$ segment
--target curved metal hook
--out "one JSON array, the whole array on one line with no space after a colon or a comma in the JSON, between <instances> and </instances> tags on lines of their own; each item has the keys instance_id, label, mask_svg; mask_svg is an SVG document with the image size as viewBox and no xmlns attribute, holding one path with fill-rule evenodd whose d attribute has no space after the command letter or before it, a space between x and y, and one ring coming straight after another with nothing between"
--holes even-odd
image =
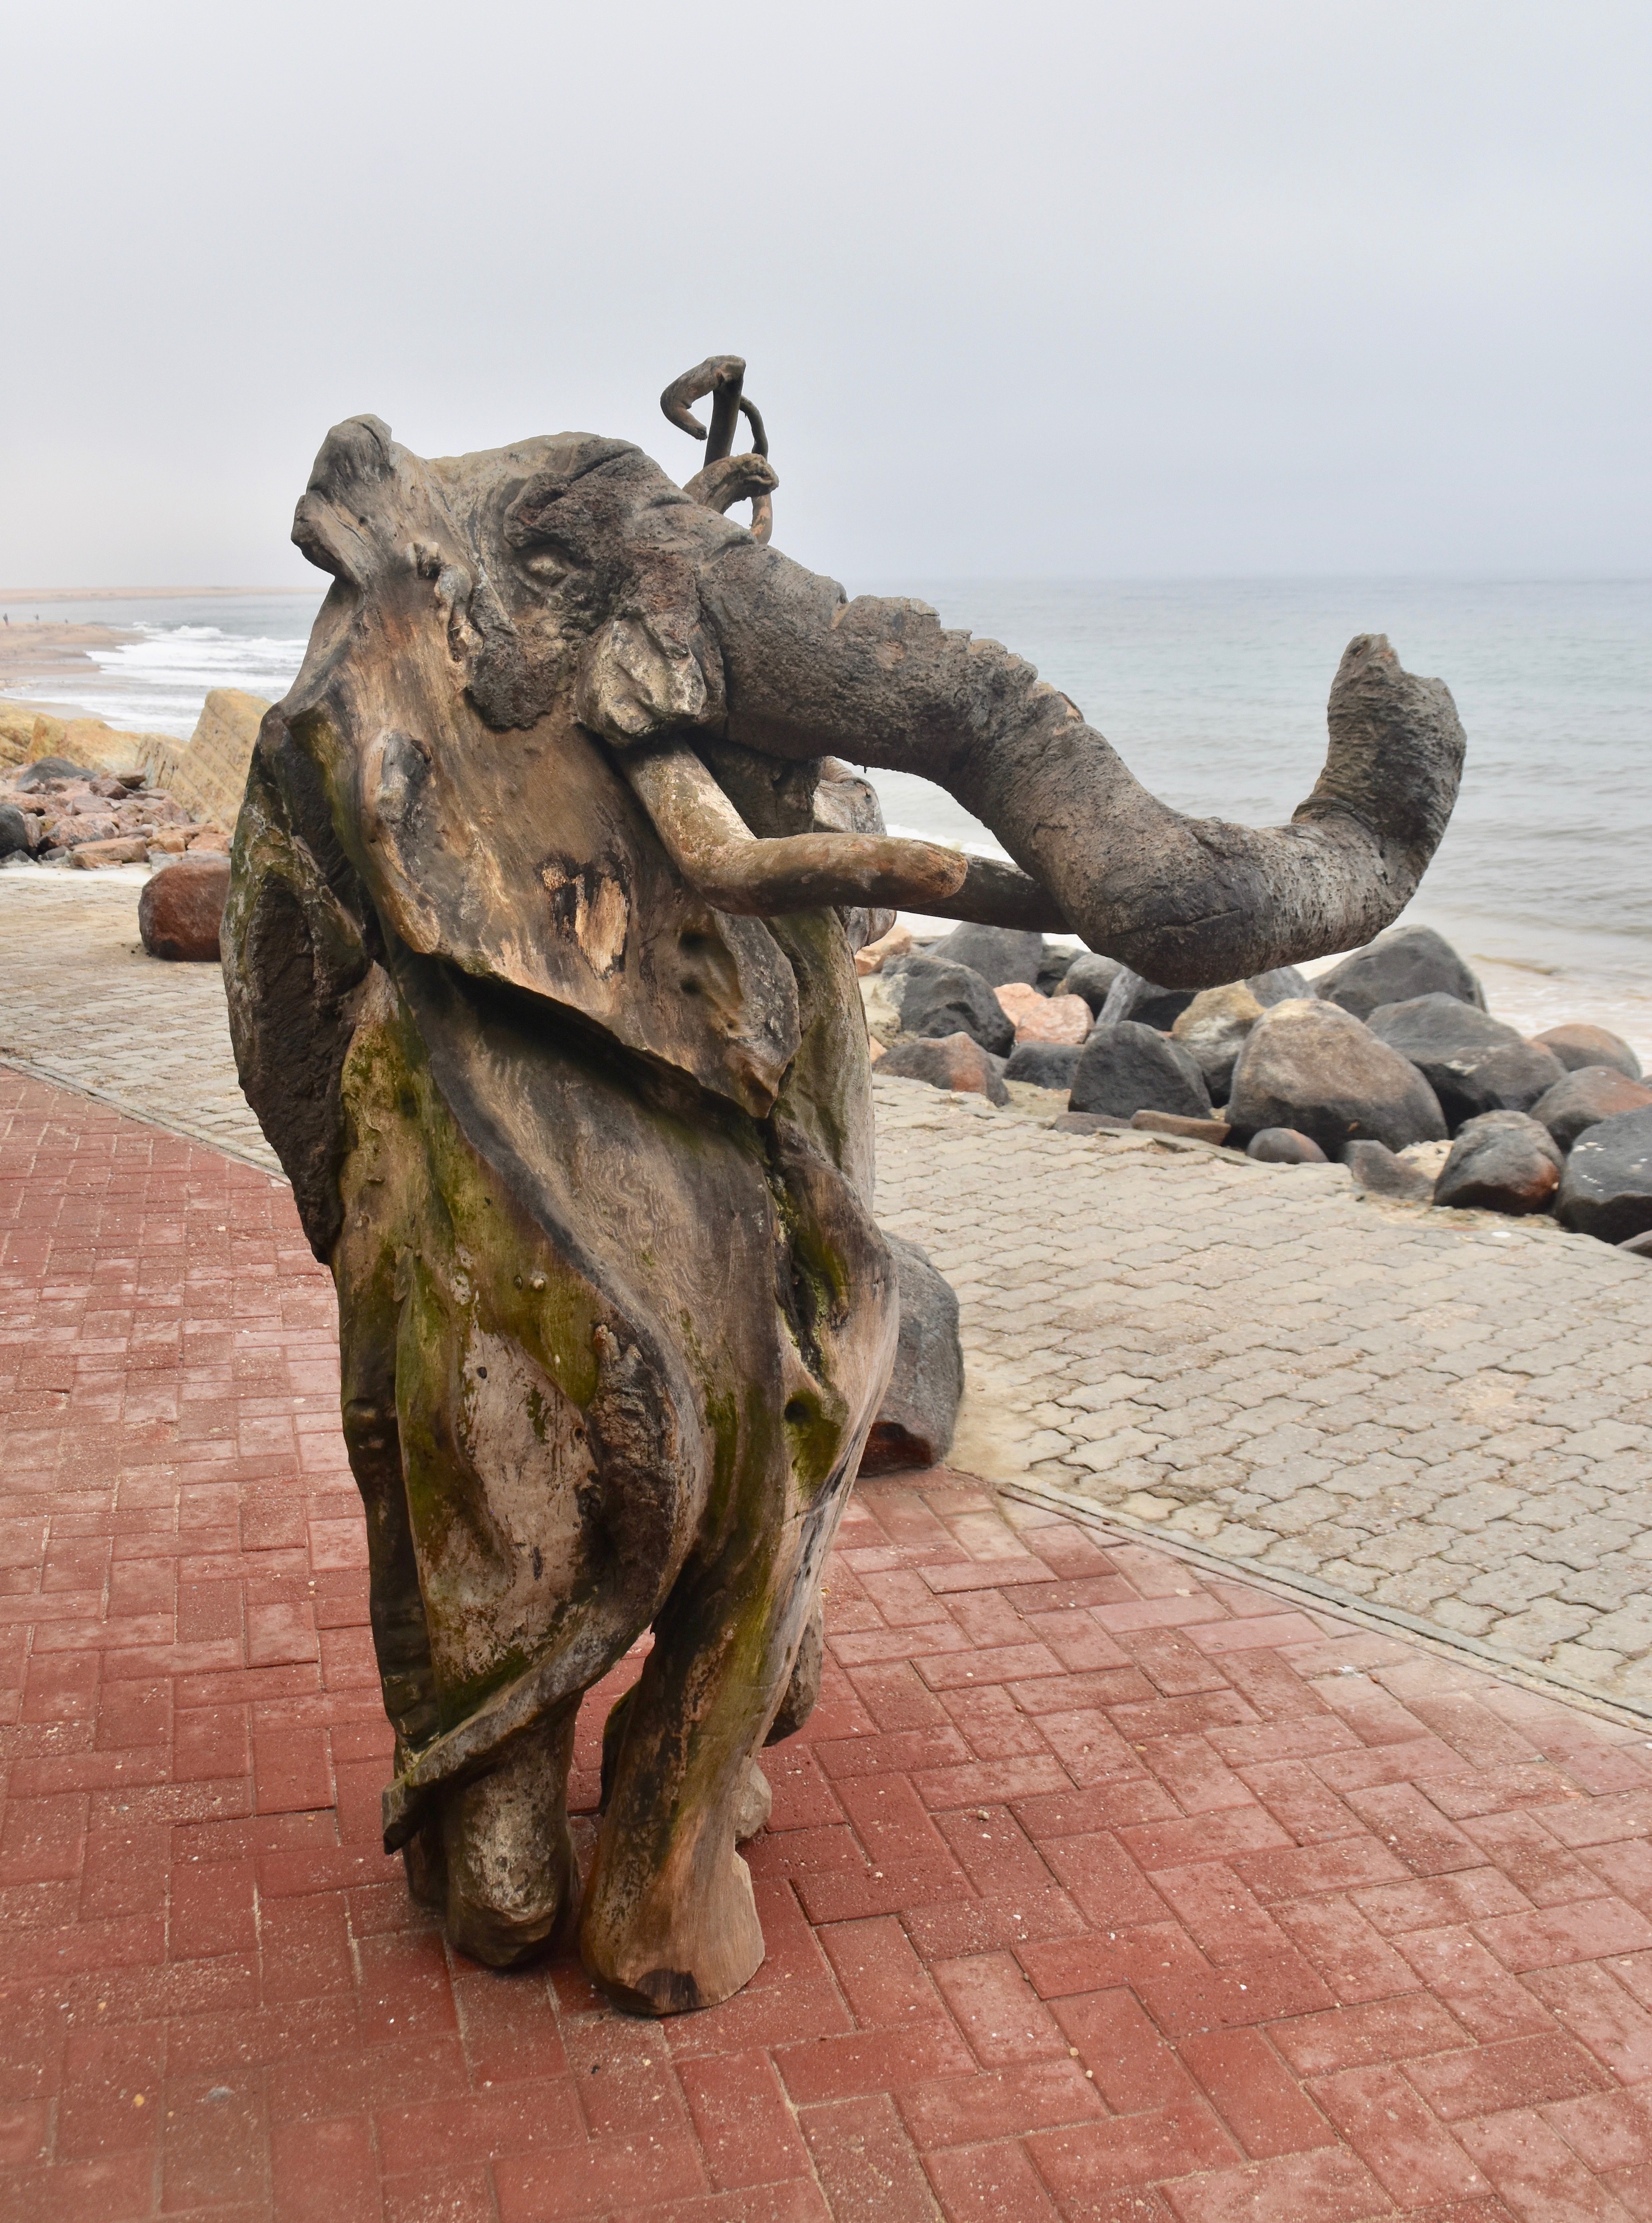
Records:
<instances>
[{"instance_id":1,"label":"curved metal hook","mask_svg":"<svg viewBox=\"0 0 1652 2223\"><path fill-rule=\"evenodd\" d=\"M738 416L744 412L751 428L754 455L767 457L768 437L760 412L742 393L745 359L734 356L711 357L671 382L661 395L661 407L669 420L693 438L707 443L706 469L730 457ZM766 545L772 530L772 501L769 491L752 492L752 537ZM713 406L709 430L692 413L691 403L711 395ZM689 485L692 491L704 476L703 469Z\"/></svg>"}]
</instances>

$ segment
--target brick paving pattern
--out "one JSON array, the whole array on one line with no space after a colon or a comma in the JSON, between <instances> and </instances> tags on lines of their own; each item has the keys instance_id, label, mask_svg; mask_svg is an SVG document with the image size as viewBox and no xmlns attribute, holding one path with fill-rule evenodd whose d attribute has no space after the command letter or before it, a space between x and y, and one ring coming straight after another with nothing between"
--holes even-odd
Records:
<instances>
[{"instance_id":1,"label":"brick paving pattern","mask_svg":"<svg viewBox=\"0 0 1652 2223\"><path fill-rule=\"evenodd\" d=\"M388 1748L367 1634L361 1526L338 1433L332 1295L299 1237L286 1189L254 1168L61 1091L0 1075L0 1354L8 1425L0 1557L5 1807L0 1816L0 2212L23 2223L1624 2223L1652 2214L1652 1743L1622 1728L1149 1549L1024 1507L1008 1528L977 1485L939 1474L858 1491L828 1577L829 1668L807 1732L770 1754L775 1823L750 1848L769 1957L747 1991L714 2012L653 2025L607 2010L570 1961L506 1980L450 1955L376 1842ZM582 1719L576 1804L593 1804L597 1725L624 1669Z\"/></svg>"},{"instance_id":2,"label":"brick paving pattern","mask_svg":"<svg viewBox=\"0 0 1652 2223\"><path fill-rule=\"evenodd\" d=\"M880 1221L926 1245L959 1295L971 1395L955 1457L997 1482L1023 1475L1266 1570L1312 1575L1346 1596L1392 1608L1613 1697L1652 1708L1652 1266L1543 1221L1391 1204L1359 1195L1341 1167L1278 1168L1154 1138L1065 1137L908 1081L877 1081Z\"/></svg>"}]
</instances>

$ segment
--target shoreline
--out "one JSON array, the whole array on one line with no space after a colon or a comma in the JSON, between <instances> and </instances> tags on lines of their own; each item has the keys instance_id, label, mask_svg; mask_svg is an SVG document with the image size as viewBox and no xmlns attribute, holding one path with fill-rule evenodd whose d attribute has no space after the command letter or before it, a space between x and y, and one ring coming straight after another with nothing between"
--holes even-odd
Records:
<instances>
[{"instance_id":1,"label":"shoreline","mask_svg":"<svg viewBox=\"0 0 1652 2223\"><path fill-rule=\"evenodd\" d=\"M91 651L116 649L141 638L135 627L66 621L0 621L0 698L19 708L56 717L97 715L90 706L69 708L61 702L41 700L35 690L78 680L95 680L100 670Z\"/></svg>"}]
</instances>

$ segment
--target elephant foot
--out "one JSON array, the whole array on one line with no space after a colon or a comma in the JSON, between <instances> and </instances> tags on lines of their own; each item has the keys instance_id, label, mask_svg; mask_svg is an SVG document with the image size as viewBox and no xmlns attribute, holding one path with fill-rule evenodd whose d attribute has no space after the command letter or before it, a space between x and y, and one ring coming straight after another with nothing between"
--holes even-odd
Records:
<instances>
[{"instance_id":1,"label":"elephant foot","mask_svg":"<svg viewBox=\"0 0 1652 2223\"><path fill-rule=\"evenodd\" d=\"M588 1892L581 1935L581 1958L591 1978L620 2008L634 2014L658 2017L715 2006L741 1989L763 1963L765 1950L747 1864L732 1851L710 1888L669 1867L639 1905L623 1910L609 1903L598 1877Z\"/></svg>"},{"instance_id":2,"label":"elephant foot","mask_svg":"<svg viewBox=\"0 0 1652 2223\"><path fill-rule=\"evenodd\" d=\"M577 1861L563 1804L568 1737L560 1724L514 1747L491 1773L447 1793L442 1811L442 1847L446 1870L445 1925L450 1943L470 1957L497 1969L520 1967L547 1952L571 1918L578 1890Z\"/></svg>"}]
</instances>

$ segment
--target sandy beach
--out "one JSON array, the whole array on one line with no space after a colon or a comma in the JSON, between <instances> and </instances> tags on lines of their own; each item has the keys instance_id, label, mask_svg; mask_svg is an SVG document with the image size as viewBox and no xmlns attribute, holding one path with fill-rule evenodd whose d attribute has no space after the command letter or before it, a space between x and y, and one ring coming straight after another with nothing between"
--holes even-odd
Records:
<instances>
[{"instance_id":1,"label":"sandy beach","mask_svg":"<svg viewBox=\"0 0 1652 2223\"><path fill-rule=\"evenodd\" d=\"M137 637L131 630L79 622L23 620L13 614L0 621L0 696L60 717L66 715L60 694L79 680L93 678L97 670L90 651L112 649ZM52 702L29 701L28 690L44 687L55 697ZM68 715L93 715L85 705L76 705Z\"/></svg>"}]
</instances>

